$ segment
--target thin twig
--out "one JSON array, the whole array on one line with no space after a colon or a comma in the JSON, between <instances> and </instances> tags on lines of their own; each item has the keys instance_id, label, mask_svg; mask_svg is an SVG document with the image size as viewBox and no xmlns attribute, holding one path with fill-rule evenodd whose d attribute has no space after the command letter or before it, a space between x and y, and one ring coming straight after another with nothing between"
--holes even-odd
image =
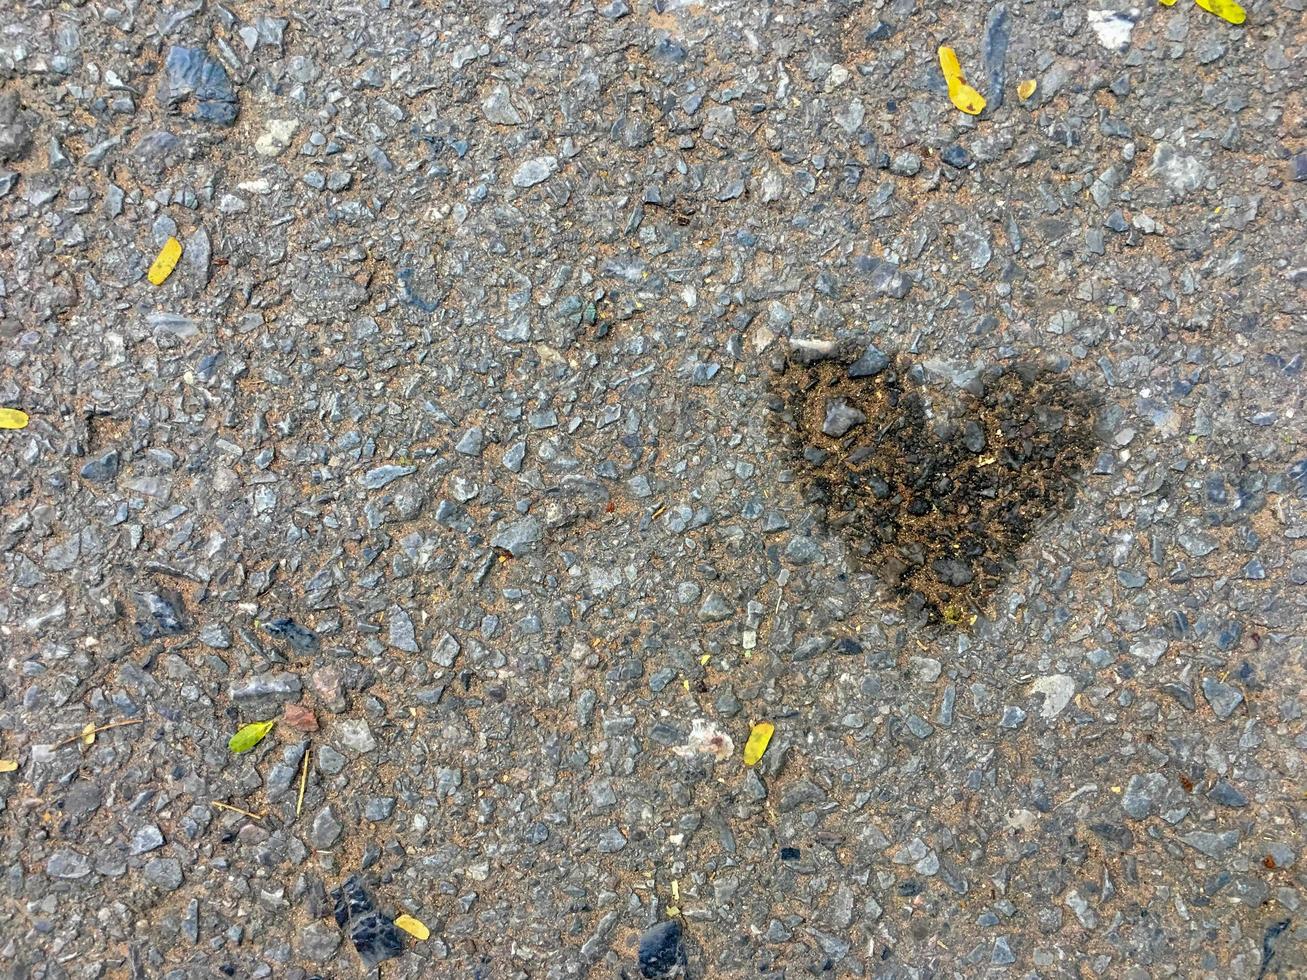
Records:
<instances>
[{"instance_id":1,"label":"thin twig","mask_svg":"<svg viewBox=\"0 0 1307 980\"><path fill-rule=\"evenodd\" d=\"M107 730L134 725L142 724L145 719L129 719L108 723L88 731L83 731L54 745L51 749L58 749L82 740L86 737L96 735Z\"/></svg>"},{"instance_id":2,"label":"thin twig","mask_svg":"<svg viewBox=\"0 0 1307 980\"><path fill-rule=\"evenodd\" d=\"M255 820L262 820L263 816L249 811L236 806L219 801L211 801L211 806L237 813Z\"/></svg>"},{"instance_id":3,"label":"thin twig","mask_svg":"<svg viewBox=\"0 0 1307 980\"><path fill-rule=\"evenodd\" d=\"M296 817L300 816L305 793L309 759L309 748L306 744L302 765L296 808Z\"/></svg>"}]
</instances>

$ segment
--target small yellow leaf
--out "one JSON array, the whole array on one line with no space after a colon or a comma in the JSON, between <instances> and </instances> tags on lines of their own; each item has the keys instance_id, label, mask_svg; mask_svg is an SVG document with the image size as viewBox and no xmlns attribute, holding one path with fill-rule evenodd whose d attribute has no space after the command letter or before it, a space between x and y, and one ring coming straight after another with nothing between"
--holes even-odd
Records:
<instances>
[{"instance_id":1,"label":"small yellow leaf","mask_svg":"<svg viewBox=\"0 0 1307 980\"><path fill-rule=\"evenodd\" d=\"M957 55L951 47L939 46L938 53L941 70L948 85L949 96L955 107L967 114L978 115L985 109L986 101L981 94L965 82Z\"/></svg>"},{"instance_id":2,"label":"small yellow leaf","mask_svg":"<svg viewBox=\"0 0 1307 980\"><path fill-rule=\"evenodd\" d=\"M1017 90L1019 98L1023 101L1030 99L1034 94L1037 88L1037 83L1035 79L1028 79L1019 83Z\"/></svg>"},{"instance_id":3,"label":"small yellow leaf","mask_svg":"<svg viewBox=\"0 0 1307 980\"><path fill-rule=\"evenodd\" d=\"M15 409L0 408L0 429L21 429L26 427L29 422L29 416L25 412Z\"/></svg>"},{"instance_id":4,"label":"small yellow leaf","mask_svg":"<svg viewBox=\"0 0 1307 980\"><path fill-rule=\"evenodd\" d=\"M1167 6L1171 6L1175 4L1177 0L1159 0L1160 3Z\"/></svg>"},{"instance_id":5,"label":"small yellow leaf","mask_svg":"<svg viewBox=\"0 0 1307 980\"><path fill-rule=\"evenodd\" d=\"M765 721L756 723L752 727L751 732L743 751L743 761L746 766L751 766L755 764L763 757L774 732L774 724Z\"/></svg>"},{"instance_id":6,"label":"small yellow leaf","mask_svg":"<svg viewBox=\"0 0 1307 980\"><path fill-rule=\"evenodd\" d=\"M96 727L94 722L88 722L84 727L81 734L81 739L84 745L89 746L95 742L96 734Z\"/></svg>"},{"instance_id":7,"label":"small yellow leaf","mask_svg":"<svg viewBox=\"0 0 1307 980\"><path fill-rule=\"evenodd\" d=\"M711 658L711 654L703 654L700 658L700 662L701 666L706 666L709 662Z\"/></svg>"},{"instance_id":8,"label":"small yellow leaf","mask_svg":"<svg viewBox=\"0 0 1307 980\"><path fill-rule=\"evenodd\" d=\"M420 941L427 940L430 936L430 931L426 925L419 920L406 914L401 914L394 919L394 924Z\"/></svg>"},{"instance_id":9,"label":"small yellow leaf","mask_svg":"<svg viewBox=\"0 0 1307 980\"><path fill-rule=\"evenodd\" d=\"M15 760L0 759L0 773L15 772L18 768L18 764Z\"/></svg>"},{"instance_id":10,"label":"small yellow leaf","mask_svg":"<svg viewBox=\"0 0 1307 980\"><path fill-rule=\"evenodd\" d=\"M150 282L157 286L162 285L169 277L175 268L182 253L182 246L175 237L169 237L148 271L147 275Z\"/></svg>"},{"instance_id":11,"label":"small yellow leaf","mask_svg":"<svg viewBox=\"0 0 1307 980\"><path fill-rule=\"evenodd\" d=\"M1195 0L1198 6L1205 10L1218 16L1232 24L1238 25L1244 23L1246 19L1246 11L1234 0Z\"/></svg>"},{"instance_id":12,"label":"small yellow leaf","mask_svg":"<svg viewBox=\"0 0 1307 980\"><path fill-rule=\"evenodd\" d=\"M229 749L235 753L243 753L251 750L260 743L276 723L276 719L266 721L256 722L245 725L229 739Z\"/></svg>"}]
</instances>

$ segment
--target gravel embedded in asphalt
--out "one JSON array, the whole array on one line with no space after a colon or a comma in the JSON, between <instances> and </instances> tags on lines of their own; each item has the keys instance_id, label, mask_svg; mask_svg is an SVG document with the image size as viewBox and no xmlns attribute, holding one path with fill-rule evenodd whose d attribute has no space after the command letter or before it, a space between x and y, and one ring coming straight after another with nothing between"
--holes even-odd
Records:
<instances>
[{"instance_id":1,"label":"gravel embedded in asphalt","mask_svg":"<svg viewBox=\"0 0 1307 980\"><path fill-rule=\"evenodd\" d=\"M1028 975L1287 977L1307 972L1302 871L1307 454L1304 450L1303 15L1297 4L1251 4L1237 26L1185 0L1170 6L683 3L407 4L14 4L0 39L0 406L29 414L25 429L0 429L0 755L2 973L30 977L362 977L369 958L389 977L637 977L648 968L693 977ZM895 499L908 475L948 501L954 473L976 473L1066 421L1043 405L1003 440L969 413L994 370L1033 364L1095 402L1094 434L1065 506L1007 509L1032 529L1011 553L898 529L975 514L905 503L876 552L969 599L930 612L867 557L830 499ZM856 465L830 486L821 445L783 446L772 418L784 384L848 352L840 383L922 395L921 456L902 468ZM822 401L816 429L851 446L879 446L886 408ZM953 109L936 50L947 43L988 107L977 117ZM248 753L228 749L234 731L264 719L278 724ZM756 720L777 728L755 767L739 758ZM183 254L161 287L145 275L171 238ZM930 450L952 443L967 465L945 471Z\"/></svg>"}]
</instances>

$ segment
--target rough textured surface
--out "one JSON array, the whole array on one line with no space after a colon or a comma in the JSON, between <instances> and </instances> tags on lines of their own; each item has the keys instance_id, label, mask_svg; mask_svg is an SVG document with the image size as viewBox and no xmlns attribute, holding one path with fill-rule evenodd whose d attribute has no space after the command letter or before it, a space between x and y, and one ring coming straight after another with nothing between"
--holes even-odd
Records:
<instances>
[{"instance_id":1,"label":"rough textured surface","mask_svg":"<svg viewBox=\"0 0 1307 980\"><path fill-rule=\"evenodd\" d=\"M332 892L355 874L383 917L412 914L432 930L379 967L388 978L639 976L638 938L658 922L679 923L689 977L1291 977L1307 971L1303 900L1307 467L1302 419L1307 151L1302 0L1252 3L1238 28L1183 0L1173 5L658 2L253 4L243 3L8 3L0 43L0 405L30 412L28 428L0 433L0 757L18 764L0 777L0 975L34 978L362 977L357 946L332 922ZM1098 402L1099 430L1069 506L1052 508L1005 562L974 622L933 623L900 600L830 518L772 421L773 363L798 343L810 365L846 346L873 385L903 357L950 406L987 370L1037 362ZM952 109L935 55L947 43L990 106L976 119ZM226 741L244 722L285 718L252 752L233 756ZM169 236L185 253L161 288L144 273ZM752 721L777 726L758 766L739 762ZM831 425L853 439L872 422L837 410ZM380 918L368 949L393 951ZM79 740L86 724L130 723Z\"/></svg>"}]
</instances>

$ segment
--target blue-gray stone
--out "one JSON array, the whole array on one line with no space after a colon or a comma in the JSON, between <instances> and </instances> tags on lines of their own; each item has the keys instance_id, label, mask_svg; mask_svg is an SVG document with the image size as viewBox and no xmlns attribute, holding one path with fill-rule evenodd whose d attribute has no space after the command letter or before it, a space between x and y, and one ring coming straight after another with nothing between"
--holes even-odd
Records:
<instances>
[{"instance_id":1,"label":"blue-gray stone","mask_svg":"<svg viewBox=\"0 0 1307 980\"><path fill-rule=\"evenodd\" d=\"M662 980L682 974L688 964L681 924L673 919L655 924L641 935L638 946L638 962L642 976L648 980Z\"/></svg>"},{"instance_id":2,"label":"blue-gray stone","mask_svg":"<svg viewBox=\"0 0 1307 980\"><path fill-rule=\"evenodd\" d=\"M948 165L957 169L967 169L974 161L971 153L959 144L953 143L940 152L940 159Z\"/></svg>"},{"instance_id":3,"label":"blue-gray stone","mask_svg":"<svg viewBox=\"0 0 1307 980\"><path fill-rule=\"evenodd\" d=\"M1010 37L1006 5L1000 3L992 7L987 18L983 49L983 56L988 85L985 93L987 101L987 110L991 115L1003 105L1006 76L1005 59Z\"/></svg>"},{"instance_id":4,"label":"blue-gray stone","mask_svg":"<svg viewBox=\"0 0 1307 980\"><path fill-rule=\"evenodd\" d=\"M120 456L116 449L109 449L92 458L81 467L80 474L83 478L93 482L109 482L118 474L120 463Z\"/></svg>"},{"instance_id":5,"label":"blue-gray stone","mask_svg":"<svg viewBox=\"0 0 1307 980\"><path fill-rule=\"evenodd\" d=\"M484 432L478 425L468 429L459 440L455 447L456 451L461 454L476 457L481 455L484 444Z\"/></svg>"},{"instance_id":6,"label":"blue-gray stone","mask_svg":"<svg viewBox=\"0 0 1307 980\"><path fill-rule=\"evenodd\" d=\"M183 872L179 861L174 858L155 858L146 863L143 872L145 879L161 890L172 892L181 886L183 879Z\"/></svg>"},{"instance_id":7,"label":"blue-gray stone","mask_svg":"<svg viewBox=\"0 0 1307 980\"><path fill-rule=\"evenodd\" d=\"M1007 729L1015 729L1020 727L1025 721L1027 717L1027 712L1019 706L1014 705L1010 705L1005 707L1003 715L1000 721L1000 727Z\"/></svg>"},{"instance_id":8,"label":"blue-gray stone","mask_svg":"<svg viewBox=\"0 0 1307 980\"><path fill-rule=\"evenodd\" d=\"M155 850L164 845L164 839L159 827L153 824L145 824L134 833L129 850L131 855L137 855Z\"/></svg>"},{"instance_id":9,"label":"blue-gray stone","mask_svg":"<svg viewBox=\"0 0 1307 980\"><path fill-rule=\"evenodd\" d=\"M856 256L853 261L856 270L868 276L872 287L877 293L901 300L910 292L913 282L912 278L901 270L899 266L893 262L872 256Z\"/></svg>"},{"instance_id":10,"label":"blue-gray stone","mask_svg":"<svg viewBox=\"0 0 1307 980\"><path fill-rule=\"evenodd\" d=\"M416 466L383 465L368 471L361 479L361 483L365 489L373 490L382 488L402 477L416 472Z\"/></svg>"},{"instance_id":11,"label":"blue-gray stone","mask_svg":"<svg viewBox=\"0 0 1307 980\"><path fill-rule=\"evenodd\" d=\"M839 438L845 435L852 428L866 421L866 414L842 399L828 401L822 429L824 434L833 438Z\"/></svg>"},{"instance_id":12,"label":"blue-gray stone","mask_svg":"<svg viewBox=\"0 0 1307 980\"><path fill-rule=\"evenodd\" d=\"M1216 715L1220 720L1227 720L1245 698L1239 690L1216 679L1217 678L1203 678L1202 685L1203 694Z\"/></svg>"},{"instance_id":13,"label":"blue-gray stone","mask_svg":"<svg viewBox=\"0 0 1307 980\"><path fill-rule=\"evenodd\" d=\"M184 100L193 99L195 104L190 119L227 126L233 125L239 110L236 93L226 70L201 47L174 46L169 49L165 64L163 81L159 88L158 99L170 110L176 109Z\"/></svg>"},{"instance_id":14,"label":"blue-gray stone","mask_svg":"<svg viewBox=\"0 0 1307 980\"><path fill-rule=\"evenodd\" d=\"M181 595L173 590L162 589L156 592L146 592L134 596L139 614L136 624L137 633L141 640L146 641L169 635L174 635L184 632L186 628Z\"/></svg>"},{"instance_id":15,"label":"blue-gray stone","mask_svg":"<svg viewBox=\"0 0 1307 980\"><path fill-rule=\"evenodd\" d=\"M862 355L852 364L847 368L847 373L850 378L857 378L872 377L879 374L888 366L889 358L873 344L868 346Z\"/></svg>"},{"instance_id":16,"label":"blue-gray stone","mask_svg":"<svg viewBox=\"0 0 1307 980\"><path fill-rule=\"evenodd\" d=\"M1245 795L1226 779L1222 778L1208 791L1207 797L1220 805L1233 808L1241 808L1248 806L1248 799Z\"/></svg>"},{"instance_id":17,"label":"blue-gray stone","mask_svg":"<svg viewBox=\"0 0 1307 980\"><path fill-rule=\"evenodd\" d=\"M389 627L389 642L391 646L406 652L415 653L419 652L413 621L406 611L398 605L390 606L388 611Z\"/></svg>"},{"instance_id":18,"label":"blue-gray stone","mask_svg":"<svg viewBox=\"0 0 1307 980\"><path fill-rule=\"evenodd\" d=\"M1204 831L1194 831L1181 836L1180 840L1209 857L1217 857L1229 850L1237 844L1239 839L1239 831L1232 830L1219 833Z\"/></svg>"},{"instance_id":19,"label":"blue-gray stone","mask_svg":"<svg viewBox=\"0 0 1307 980\"><path fill-rule=\"evenodd\" d=\"M544 527L538 518L529 517L502 527L491 538L491 545L509 551L515 558L525 554L541 539Z\"/></svg>"},{"instance_id":20,"label":"blue-gray stone","mask_svg":"<svg viewBox=\"0 0 1307 980\"><path fill-rule=\"evenodd\" d=\"M294 619L287 617L281 617L262 623L264 630L273 637L284 640L295 650L302 653L311 653L319 647L319 640L315 633L310 629L298 623Z\"/></svg>"},{"instance_id":21,"label":"blue-gray stone","mask_svg":"<svg viewBox=\"0 0 1307 980\"><path fill-rule=\"evenodd\" d=\"M1166 776L1159 772L1151 772L1131 776L1121 800L1121 806L1128 816L1137 820L1141 820L1158 810L1162 798L1166 791L1168 783Z\"/></svg>"},{"instance_id":22,"label":"blue-gray stone","mask_svg":"<svg viewBox=\"0 0 1307 980\"><path fill-rule=\"evenodd\" d=\"M998 965L1008 965L1014 963L1016 959L1015 955L1011 949L1007 937L1001 936L995 940L991 956L991 963Z\"/></svg>"}]
</instances>

